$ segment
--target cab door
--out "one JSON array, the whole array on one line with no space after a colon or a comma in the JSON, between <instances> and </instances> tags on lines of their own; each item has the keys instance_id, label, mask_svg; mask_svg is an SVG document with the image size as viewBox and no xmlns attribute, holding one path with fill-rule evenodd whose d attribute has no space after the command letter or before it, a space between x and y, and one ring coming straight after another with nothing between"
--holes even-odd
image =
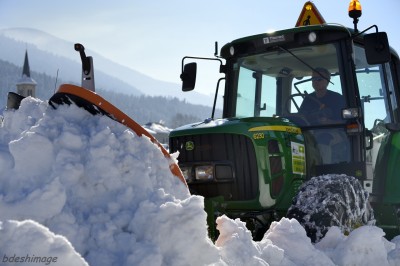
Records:
<instances>
[{"instance_id":1,"label":"cab door","mask_svg":"<svg viewBox=\"0 0 400 266\"><path fill-rule=\"evenodd\" d=\"M375 65L370 65L366 62L364 49L359 46L355 46L355 59L356 75L359 91L363 121L365 126L365 154L367 180L373 180L374 173L376 169L376 164L378 156L383 147L380 147L385 143L392 133L386 125L398 123L398 117L397 113L398 107L397 94L394 81L393 74L390 63Z\"/></svg>"}]
</instances>

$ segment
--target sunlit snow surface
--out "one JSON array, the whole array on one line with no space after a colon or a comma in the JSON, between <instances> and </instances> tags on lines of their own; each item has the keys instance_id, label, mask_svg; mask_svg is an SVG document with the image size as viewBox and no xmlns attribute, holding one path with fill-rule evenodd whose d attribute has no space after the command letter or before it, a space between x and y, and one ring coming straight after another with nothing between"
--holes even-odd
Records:
<instances>
[{"instance_id":1,"label":"sunlit snow surface","mask_svg":"<svg viewBox=\"0 0 400 266\"><path fill-rule=\"evenodd\" d=\"M14 258L57 258L50 265L256 265L400 265L400 237L388 242L381 229L373 226L360 227L346 237L334 226L318 244L313 245L304 230L296 220L283 219L274 223L260 242L252 241L250 233L242 222L222 216L217 221L220 236L214 245L207 237L206 215L201 197L190 196L185 186L169 171L169 164L157 147L145 137L138 137L123 126L105 116L93 116L75 106L60 106L56 111L40 100L27 97L18 111L6 111L0 133L0 255L1 265L7 265L6 260Z\"/></svg>"}]
</instances>

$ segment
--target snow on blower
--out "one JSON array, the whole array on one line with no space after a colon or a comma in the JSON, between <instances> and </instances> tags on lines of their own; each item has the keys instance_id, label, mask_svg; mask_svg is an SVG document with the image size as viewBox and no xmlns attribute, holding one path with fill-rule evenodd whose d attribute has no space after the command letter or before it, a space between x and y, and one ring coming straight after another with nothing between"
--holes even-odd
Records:
<instances>
[{"instance_id":1,"label":"snow on blower","mask_svg":"<svg viewBox=\"0 0 400 266\"><path fill-rule=\"evenodd\" d=\"M61 85L56 93L50 98L49 103L53 108L57 108L58 105L65 104L74 104L86 110L94 115L100 114L101 115L105 115L128 127L139 136L146 136L155 144L159 147L164 156L170 161L170 169L173 175L177 176L185 185L186 182L178 165L163 146L158 142L159 141L140 125L131 118L109 102L96 93L95 92L95 87L93 61L92 57L86 55L84 51L84 45L77 43L74 49L80 53L82 64L82 87L69 84L65 84Z\"/></svg>"}]
</instances>

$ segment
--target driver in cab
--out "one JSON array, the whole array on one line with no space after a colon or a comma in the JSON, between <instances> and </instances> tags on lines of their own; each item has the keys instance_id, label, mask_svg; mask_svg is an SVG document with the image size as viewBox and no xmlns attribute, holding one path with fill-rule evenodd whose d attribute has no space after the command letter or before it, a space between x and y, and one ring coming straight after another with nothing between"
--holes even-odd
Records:
<instances>
[{"instance_id":1,"label":"driver in cab","mask_svg":"<svg viewBox=\"0 0 400 266\"><path fill-rule=\"evenodd\" d=\"M342 120L341 114L342 110L345 106L344 97L340 94L336 92L327 89L331 77L331 73L325 68L317 67L319 68L315 68L312 74L312 85L314 89L313 93L307 95L301 105L299 111L300 114L304 115L311 124L321 124L336 123Z\"/></svg>"}]
</instances>

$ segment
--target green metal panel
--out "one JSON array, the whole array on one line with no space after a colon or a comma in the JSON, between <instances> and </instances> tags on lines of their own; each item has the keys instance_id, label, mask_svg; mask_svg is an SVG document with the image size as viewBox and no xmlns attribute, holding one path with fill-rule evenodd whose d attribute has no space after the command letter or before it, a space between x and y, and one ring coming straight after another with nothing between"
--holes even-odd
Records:
<instances>
[{"instance_id":1,"label":"green metal panel","mask_svg":"<svg viewBox=\"0 0 400 266\"><path fill-rule=\"evenodd\" d=\"M400 204L400 170L399 166L400 158L400 133L394 133L390 139L390 143L389 154L387 162L386 183L384 202L389 203L395 203ZM384 176L379 178L385 178Z\"/></svg>"},{"instance_id":2,"label":"green metal panel","mask_svg":"<svg viewBox=\"0 0 400 266\"><path fill-rule=\"evenodd\" d=\"M259 190L258 197L252 200L242 201L224 201L221 197L205 199L205 206L209 216L209 226L213 227L216 213L223 214L234 217L240 213L246 213L263 212L267 211L274 212L283 216L291 204L292 200L296 193L298 188L305 178L305 153L296 158L293 149L304 149L304 137L301 133L301 129L291 123L287 119L279 118L272 118L259 117L255 118L231 119L223 119L214 121L207 123L194 124L176 129L170 133L170 138L178 137L189 135L220 133L227 133L244 135L251 139L254 146L256 155L259 180ZM272 184L275 179L279 184L275 196L272 192ZM267 149L271 141L279 147L275 151ZM210 234L214 234L214 229L210 228ZM277 165L270 164L278 161ZM295 163L297 168L292 168ZM281 184L278 181L283 180ZM271 171L275 168L275 172Z\"/></svg>"},{"instance_id":3,"label":"green metal panel","mask_svg":"<svg viewBox=\"0 0 400 266\"><path fill-rule=\"evenodd\" d=\"M399 209L397 208L399 207L392 204L387 204L379 202L370 203L374 210L374 215L377 222L376 221L376 226L377 226L383 229L386 235L384 236L389 240L390 240L394 237L400 234L400 227L398 213Z\"/></svg>"}]
</instances>

